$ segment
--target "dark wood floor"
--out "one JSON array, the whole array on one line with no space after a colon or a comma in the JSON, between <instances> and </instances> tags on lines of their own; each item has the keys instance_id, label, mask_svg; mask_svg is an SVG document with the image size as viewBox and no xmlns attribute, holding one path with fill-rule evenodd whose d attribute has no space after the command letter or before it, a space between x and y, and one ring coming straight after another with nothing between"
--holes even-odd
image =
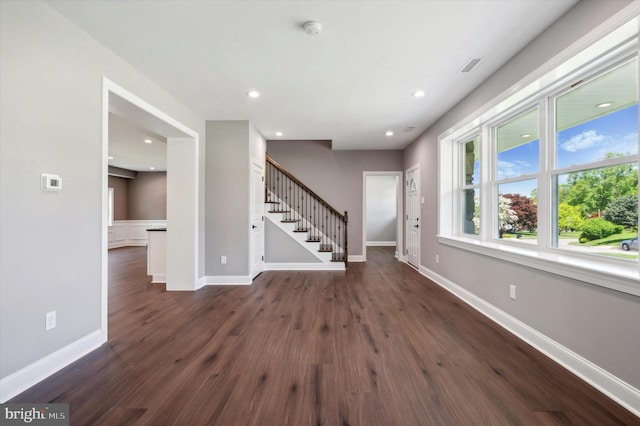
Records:
<instances>
[{"instance_id":1,"label":"dark wood floor","mask_svg":"<svg viewBox=\"0 0 640 426\"><path fill-rule=\"evenodd\" d=\"M164 292L164 285L152 284L145 274L145 248L129 248L110 251L109 343L15 398L12 402L69 402L72 424L227 425L578 425L639 424L640 420L541 354L497 326L405 264L397 262L389 248L369 248L367 264L352 263L347 272L264 272L252 286L211 286L195 292Z\"/></svg>"}]
</instances>

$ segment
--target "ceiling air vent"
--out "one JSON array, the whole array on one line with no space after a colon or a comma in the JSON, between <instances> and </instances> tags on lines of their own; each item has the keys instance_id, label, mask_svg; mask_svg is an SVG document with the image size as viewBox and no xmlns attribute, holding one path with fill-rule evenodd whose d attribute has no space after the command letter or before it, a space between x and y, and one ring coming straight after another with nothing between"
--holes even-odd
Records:
<instances>
[{"instance_id":1,"label":"ceiling air vent","mask_svg":"<svg viewBox=\"0 0 640 426\"><path fill-rule=\"evenodd\" d=\"M482 58L470 58L463 66L458 72L461 73L468 73L472 71L482 60Z\"/></svg>"},{"instance_id":2,"label":"ceiling air vent","mask_svg":"<svg viewBox=\"0 0 640 426\"><path fill-rule=\"evenodd\" d=\"M410 131L414 130L415 127L411 126L408 126L404 128L404 132L412 132Z\"/></svg>"}]
</instances>

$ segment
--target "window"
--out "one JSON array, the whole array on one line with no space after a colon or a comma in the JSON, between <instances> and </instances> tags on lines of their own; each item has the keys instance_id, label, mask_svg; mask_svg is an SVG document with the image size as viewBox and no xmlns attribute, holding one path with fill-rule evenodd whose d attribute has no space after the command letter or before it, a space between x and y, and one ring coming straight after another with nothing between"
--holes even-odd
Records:
<instances>
[{"instance_id":1,"label":"window","mask_svg":"<svg viewBox=\"0 0 640 426\"><path fill-rule=\"evenodd\" d=\"M638 251L629 250L632 246L622 242L637 238L638 216L637 204L638 186L637 156L638 152L638 100L637 89L638 75L637 58L632 58L589 79L555 98L556 136L555 153L556 167L553 175L555 198L554 210L555 220L554 247L619 258L638 259Z\"/></svg>"},{"instance_id":2,"label":"window","mask_svg":"<svg viewBox=\"0 0 640 426\"><path fill-rule=\"evenodd\" d=\"M462 232L466 234L475 235L479 235L480 231L480 206L479 202L480 198L479 188L480 180L480 163L479 136L475 137L462 143L461 151L463 167L461 167L463 174L461 180L463 183L461 190L461 194L462 206L461 211L463 216L462 221Z\"/></svg>"},{"instance_id":3,"label":"window","mask_svg":"<svg viewBox=\"0 0 640 426\"><path fill-rule=\"evenodd\" d=\"M495 154L497 197L497 221L498 225L497 234L498 238L511 238L519 242L537 243L537 178L539 171L539 111L537 107L516 117L497 127L495 133L496 146Z\"/></svg>"},{"instance_id":4,"label":"window","mask_svg":"<svg viewBox=\"0 0 640 426\"><path fill-rule=\"evenodd\" d=\"M638 246L638 88L638 30L640 18L636 17L596 43L575 51L577 55L553 66L544 65L545 71L517 90L507 93L466 122L449 130L439 137L439 191L438 242L585 281L640 296Z\"/></svg>"}]
</instances>

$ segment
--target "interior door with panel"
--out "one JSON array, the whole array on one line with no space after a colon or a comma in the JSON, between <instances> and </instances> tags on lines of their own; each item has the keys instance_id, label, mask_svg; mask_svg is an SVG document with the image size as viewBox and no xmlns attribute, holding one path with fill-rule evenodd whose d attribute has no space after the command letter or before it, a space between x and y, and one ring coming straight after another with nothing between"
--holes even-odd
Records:
<instances>
[{"instance_id":1,"label":"interior door with panel","mask_svg":"<svg viewBox=\"0 0 640 426\"><path fill-rule=\"evenodd\" d=\"M419 268L420 262L420 194L419 185L420 179L418 166L406 171L406 200L407 205L406 210L406 251L408 263L414 267Z\"/></svg>"},{"instance_id":2,"label":"interior door with panel","mask_svg":"<svg viewBox=\"0 0 640 426\"><path fill-rule=\"evenodd\" d=\"M251 278L254 278L264 270L264 174L263 169L260 165L253 163L251 171L251 212L250 221L251 225L250 238L250 243L251 247L250 252L250 270Z\"/></svg>"}]
</instances>

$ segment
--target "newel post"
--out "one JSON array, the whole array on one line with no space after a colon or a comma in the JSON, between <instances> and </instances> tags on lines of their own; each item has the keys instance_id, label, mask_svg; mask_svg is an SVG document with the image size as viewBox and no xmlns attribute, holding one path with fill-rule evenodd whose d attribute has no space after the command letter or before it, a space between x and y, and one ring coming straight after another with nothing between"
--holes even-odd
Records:
<instances>
[{"instance_id":1,"label":"newel post","mask_svg":"<svg viewBox=\"0 0 640 426\"><path fill-rule=\"evenodd\" d=\"M345 240L344 248L345 254L344 258L345 264L345 268L349 267L348 266L348 234L347 230L348 218L348 213L346 210L344 213L344 242Z\"/></svg>"}]
</instances>

